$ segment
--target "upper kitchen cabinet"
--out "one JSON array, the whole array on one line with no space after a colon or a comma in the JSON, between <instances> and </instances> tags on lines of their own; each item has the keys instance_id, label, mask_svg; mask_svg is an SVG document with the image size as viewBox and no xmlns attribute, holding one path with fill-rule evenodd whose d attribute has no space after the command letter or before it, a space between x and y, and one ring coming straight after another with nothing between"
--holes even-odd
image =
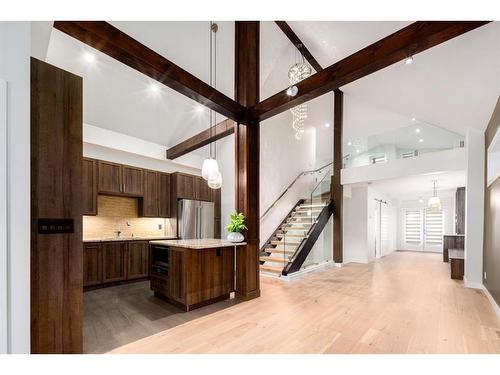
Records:
<instances>
[{"instance_id":1,"label":"upper kitchen cabinet","mask_svg":"<svg viewBox=\"0 0 500 375\"><path fill-rule=\"evenodd\" d=\"M82 197L82 215L97 215L97 169L96 160L91 159L87 158L83 158L82 165L82 182L83 186Z\"/></svg>"},{"instance_id":2,"label":"upper kitchen cabinet","mask_svg":"<svg viewBox=\"0 0 500 375\"><path fill-rule=\"evenodd\" d=\"M122 194L122 165L114 163L105 161L98 161L98 189L99 193L118 194Z\"/></svg>"},{"instance_id":3,"label":"upper kitchen cabinet","mask_svg":"<svg viewBox=\"0 0 500 375\"><path fill-rule=\"evenodd\" d=\"M206 181L201 177L196 177L195 186L195 199L205 201L213 201L212 192L212 190L208 185L207 181Z\"/></svg>"},{"instance_id":4,"label":"upper kitchen cabinet","mask_svg":"<svg viewBox=\"0 0 500 375\"><path fill-rule=\"evenodd\" d=\"M171 187L171 175L164 173L158 173L158 199L159 217L167 218L171 217L170 201Z\"/></svg>"},{"instance_id":5,"label":"upper kitchen cabinet","mask_svg":"<svg viewBox=\"0 0 500 375\"><path fill-rule=\"evenodd\" d=\"M191 175L182 173L174 173L174 181L175 197L178 199L196 199L196 176Z\"/></svg>"},{"instance_id":6,"label":"upper kitchen cabinet","mask_svg":"<svg viewBox=\"0 0 500 375\"><path fill-rule=\"evenodd\" d=\"M123 165L105 161L98 161L98 192L105 194L115 194L120 195L135 196L139 197L143 196L143 178L144 171L140 168Z\"/></svg>"},{"instance_id":7,"label":"upper kitchen cabinet","mask_svg":"<svg viewBox=\"0 0 500 375\"><path fill-rule=\"evenodd\" d=\"M143 196L143 177L144 171L140 168L123 165L122 167L123 189L123 193L127 195L136 196Z\"/></svg>"}]
</instances>

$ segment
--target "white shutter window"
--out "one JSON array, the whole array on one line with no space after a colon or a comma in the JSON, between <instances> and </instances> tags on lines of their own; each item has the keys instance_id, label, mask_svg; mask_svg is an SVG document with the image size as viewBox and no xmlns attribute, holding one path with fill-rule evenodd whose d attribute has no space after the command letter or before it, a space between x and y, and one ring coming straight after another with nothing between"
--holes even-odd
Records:
<instances>
[{"instance_id":1,"label":"white shutter window","mask_svg":"<svg viewBox=\"0 0 500 375\"><path fill-rule=\"evenodd\" d=\"M425 211L425 241L426 245L437 246L442 246L443 236L444 219L443 210L432 210L427 208Z\"/></svg>"},{"instance_id":2,"label":"white shutter window","mask_svg":"<svg viewBox=\"0 0 500 375\"><path fill-rule=\"evenodd\" d=\"M420 209L405 209L405 233L404 240L405 238L405 243L413 245L417 245L422 243L422 214Z\"/></svg>"}]
</instances>

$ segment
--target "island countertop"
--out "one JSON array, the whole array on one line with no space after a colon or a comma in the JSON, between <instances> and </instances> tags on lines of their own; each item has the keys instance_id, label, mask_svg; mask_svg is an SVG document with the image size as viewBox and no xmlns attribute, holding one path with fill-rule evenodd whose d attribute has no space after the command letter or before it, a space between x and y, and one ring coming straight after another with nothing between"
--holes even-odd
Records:
<instances>
[{"instance_id":1,"label":"island countertop","mask_svg":"<svg viewBox=\"0 0 500 375\"><path fill-rule=\"evenodd\" d=\"M247 244L244 242L234 243L226 240L218 239L186 239L182 240L156 240L148 242L153 245L159 245L175 247L181 248L198 249L216 248L227 247L242 246Z\"/></svg>"}]
</instances>

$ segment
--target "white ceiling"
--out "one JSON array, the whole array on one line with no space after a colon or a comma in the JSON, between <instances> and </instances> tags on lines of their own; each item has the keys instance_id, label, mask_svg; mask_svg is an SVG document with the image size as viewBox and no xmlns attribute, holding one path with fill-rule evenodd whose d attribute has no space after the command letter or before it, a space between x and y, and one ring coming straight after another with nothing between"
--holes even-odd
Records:
<instances>
[{"instance_id":1,"label":"white ceiling","mask_svg":"<svg viewBox=\"0 0 500 375\"><path fill-rule=\"evenodd\" d=\"M369 185L392 199L401 200L415 200L421 197L424 199L429 198L433 192L433 180L437 180L436 185L438 196L442 197L449 196L455 191L457 187L465 186L466 178L465 171L455 171L451 172L445 172L429 174L417 175L409 177L394 179L373 182Z\"/></svg>"},{"instance_id":2,"label":"white ceiling","mask_svg":"<svg viewBox=\"0 0 500 375\"><path fill-rule=\"evenodd\" d=\"M495 22L417 55L412 65L397 64L343 87L345 94L344 136L346 140L406 127L411 124L411 117L445 128L463 135L468 126L485 129L500 91L500 22ZM208 123L207 111L198 112L198 104L166 87L162 87L161 92L153 95L148 89L151 82L149 78L96 51L97 60L95 64L87 64L82 58L83 51L92 49L54 29L49 46L47 61L84 77L84 122L168 146L173 145L206 128ZM135 22L111 22L116 26L201 79L208 83L208 22ZM322 65L326 66L405 26L408 22L309 22L296 21L289 24ZM295 49L274 22L261 22L261 100L285 88L288 83L287 71L297 58ZM219 22L217 88L230 97L234 97L234 22ZM307 126L318 127L333 121L332 94L327 94L310 102Z\"/></svg>"}]
</instances>

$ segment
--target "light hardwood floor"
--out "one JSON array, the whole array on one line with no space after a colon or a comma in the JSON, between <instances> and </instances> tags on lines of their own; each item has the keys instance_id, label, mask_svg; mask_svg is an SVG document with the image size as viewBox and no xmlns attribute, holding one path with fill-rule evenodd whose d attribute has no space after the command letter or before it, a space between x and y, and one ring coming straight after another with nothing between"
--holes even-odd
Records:
<instances>
[{"instance_id":1,"label":"light hardwood floor","mask_svg":"<svg viewBox=\"0 0 500 375\"><path fill-rule=\"evenodd\" d=\"M205 311L199 317L151 336L115 349L112 353L500 353L500 323L486 297L481 291L465 288L461 282L450 279L449 265L442 262L439 254L397 252L370 264L349 264L341 268L332 267L289 283L262 276L262 296L257 299L233 305L226 303L223 308L213 312Z\"/></svg>"}]
</instances>

